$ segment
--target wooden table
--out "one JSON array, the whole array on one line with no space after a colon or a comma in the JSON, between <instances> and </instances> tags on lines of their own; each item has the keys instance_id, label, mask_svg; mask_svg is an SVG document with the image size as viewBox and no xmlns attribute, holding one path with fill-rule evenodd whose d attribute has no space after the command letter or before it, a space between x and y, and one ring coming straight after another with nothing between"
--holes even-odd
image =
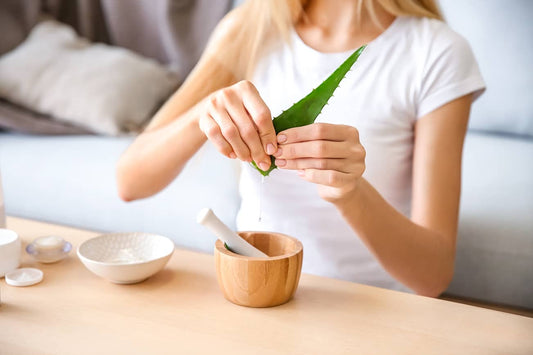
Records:
<instances>
[{"instance_id":1,"label":"wooden table","mask_svg":"<svg viewBox=\"0 0 533 355\"><path fill-rule=\"evenodd\" d=\"M236 306L223 298L216 281L213 256L177 249L167 267L155 276L140 284L123 286L110 283L89 272L81 263L74 252L60 263L46 265L32 262L26 254L23 259L23 266L34 266L43 270L45 275L42 283L26 288L11 287L0 280L2 303L0 307L0 354L173 354L486 354L533 354L533 319L470 306L303 274L294 300L284 305L267 309L255 309ZM18 232L25 244L38 236L54 234L61 236L73 243L74 248L96 233L9 217L8 227Z\"/></svg>"}]
</instances>

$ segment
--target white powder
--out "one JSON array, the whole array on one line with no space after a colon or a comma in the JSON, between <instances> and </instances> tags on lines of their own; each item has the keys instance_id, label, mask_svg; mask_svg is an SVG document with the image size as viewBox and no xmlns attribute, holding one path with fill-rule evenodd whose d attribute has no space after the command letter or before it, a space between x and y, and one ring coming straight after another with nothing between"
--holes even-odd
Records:
<instances>
[{"instance_id":1,"label":"white powder","mask_svg":"<svg viewBox=\"0 0 533 355\"><path fill-rule=\"evenodd\" d=\"M117 263L121 264L128 263L134 263L146 261L144 259L136 255L136 254L133 250L129 249L122 249L118 251L117 255L114 256L108 260L107 261L107 262L112 263Z\"/></svg>"}]
</instances>

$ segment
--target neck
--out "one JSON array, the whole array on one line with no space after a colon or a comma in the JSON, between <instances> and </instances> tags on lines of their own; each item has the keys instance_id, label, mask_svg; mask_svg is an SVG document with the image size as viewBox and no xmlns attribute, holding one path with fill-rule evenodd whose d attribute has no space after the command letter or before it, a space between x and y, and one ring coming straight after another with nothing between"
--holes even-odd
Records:
<instances>
[{"instance_id":1,"label":"neck","mask_svg":"<svg viewBox=\"0 0 533 355\"><path fill-rule=\"evenodd\" d=\"M394 20L395 16L389 13L376 1L374 3L374 10L375 18L371 15L363 4L356 0L311 0L305 8L304 14L300 20L296 25L296 29L304 41L316 49L326 51L339 51L352 49L362 44L370 42L382 33Z\"/></svg>"}]
</instances>

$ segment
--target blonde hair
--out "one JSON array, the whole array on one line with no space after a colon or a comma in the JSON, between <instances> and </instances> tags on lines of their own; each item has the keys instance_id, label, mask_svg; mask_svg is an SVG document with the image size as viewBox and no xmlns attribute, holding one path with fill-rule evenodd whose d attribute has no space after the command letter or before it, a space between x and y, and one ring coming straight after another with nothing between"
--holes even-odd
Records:
<instances>
[{"instance_id":1,"label":"blonde hair","mask_svg":"<svg viewBox=\"0 0 533 355\"><path fill-rule=\"evenodd\" d=\"M311 0L248 0L225 17L215 31L200 61L177 92L165 104L154 117L147 130L154 129L170 122L191 108L201 100L216 90L229 86L240 80L251 78L256 64L264 52L281 38L290 43L291 30L305 14L306 7L310 4ZM379 22L375 8L376 4L391 14L397 16L405 15L438 19L443 19L435 0L357 0L357 16L360 20L364 10L374 23L383 28Z\"/></svg>"},{"instance_id":2,"label":"blonde hair","mask_svg":"<svg viewBox=\"0 0 533 355\"><path fill-rule=\"evenodd\" d=\"M240 30L233 40L233 45L227 48L230 61L238 67L236 75L241 78L250 78L261 53L260 49L269 45L268 39L275 38L281 38L289 42L291 28L305 15L305 9L311 0L247 0L240 8L241 13ZM376 15L375 7L376 3L389 13L395 16L411 16L432 18L441 20L443 19L436 0L357 0L357 17L360 18L364 9L374 23L383 28Z\"/></svg>"}]
</instances>

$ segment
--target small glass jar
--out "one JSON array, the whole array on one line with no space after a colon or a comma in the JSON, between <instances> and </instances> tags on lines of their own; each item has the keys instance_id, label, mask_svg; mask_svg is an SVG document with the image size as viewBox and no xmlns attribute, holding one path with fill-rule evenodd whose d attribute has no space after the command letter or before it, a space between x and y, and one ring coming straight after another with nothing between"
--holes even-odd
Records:
<instances>
[{"instance_id":1,"label":"small glass jar","mask_svg":"<svg viewBox=\"0 0 533 355\"><path fill-rule=\"evenodd\" d=\"M72 249L72 245L59 236L45 236L36 238L33 242L26 247L26 252L34 257L38 261L42 263L51 263L59 261L65 258Z\"/></svg>"}]
</instances>

